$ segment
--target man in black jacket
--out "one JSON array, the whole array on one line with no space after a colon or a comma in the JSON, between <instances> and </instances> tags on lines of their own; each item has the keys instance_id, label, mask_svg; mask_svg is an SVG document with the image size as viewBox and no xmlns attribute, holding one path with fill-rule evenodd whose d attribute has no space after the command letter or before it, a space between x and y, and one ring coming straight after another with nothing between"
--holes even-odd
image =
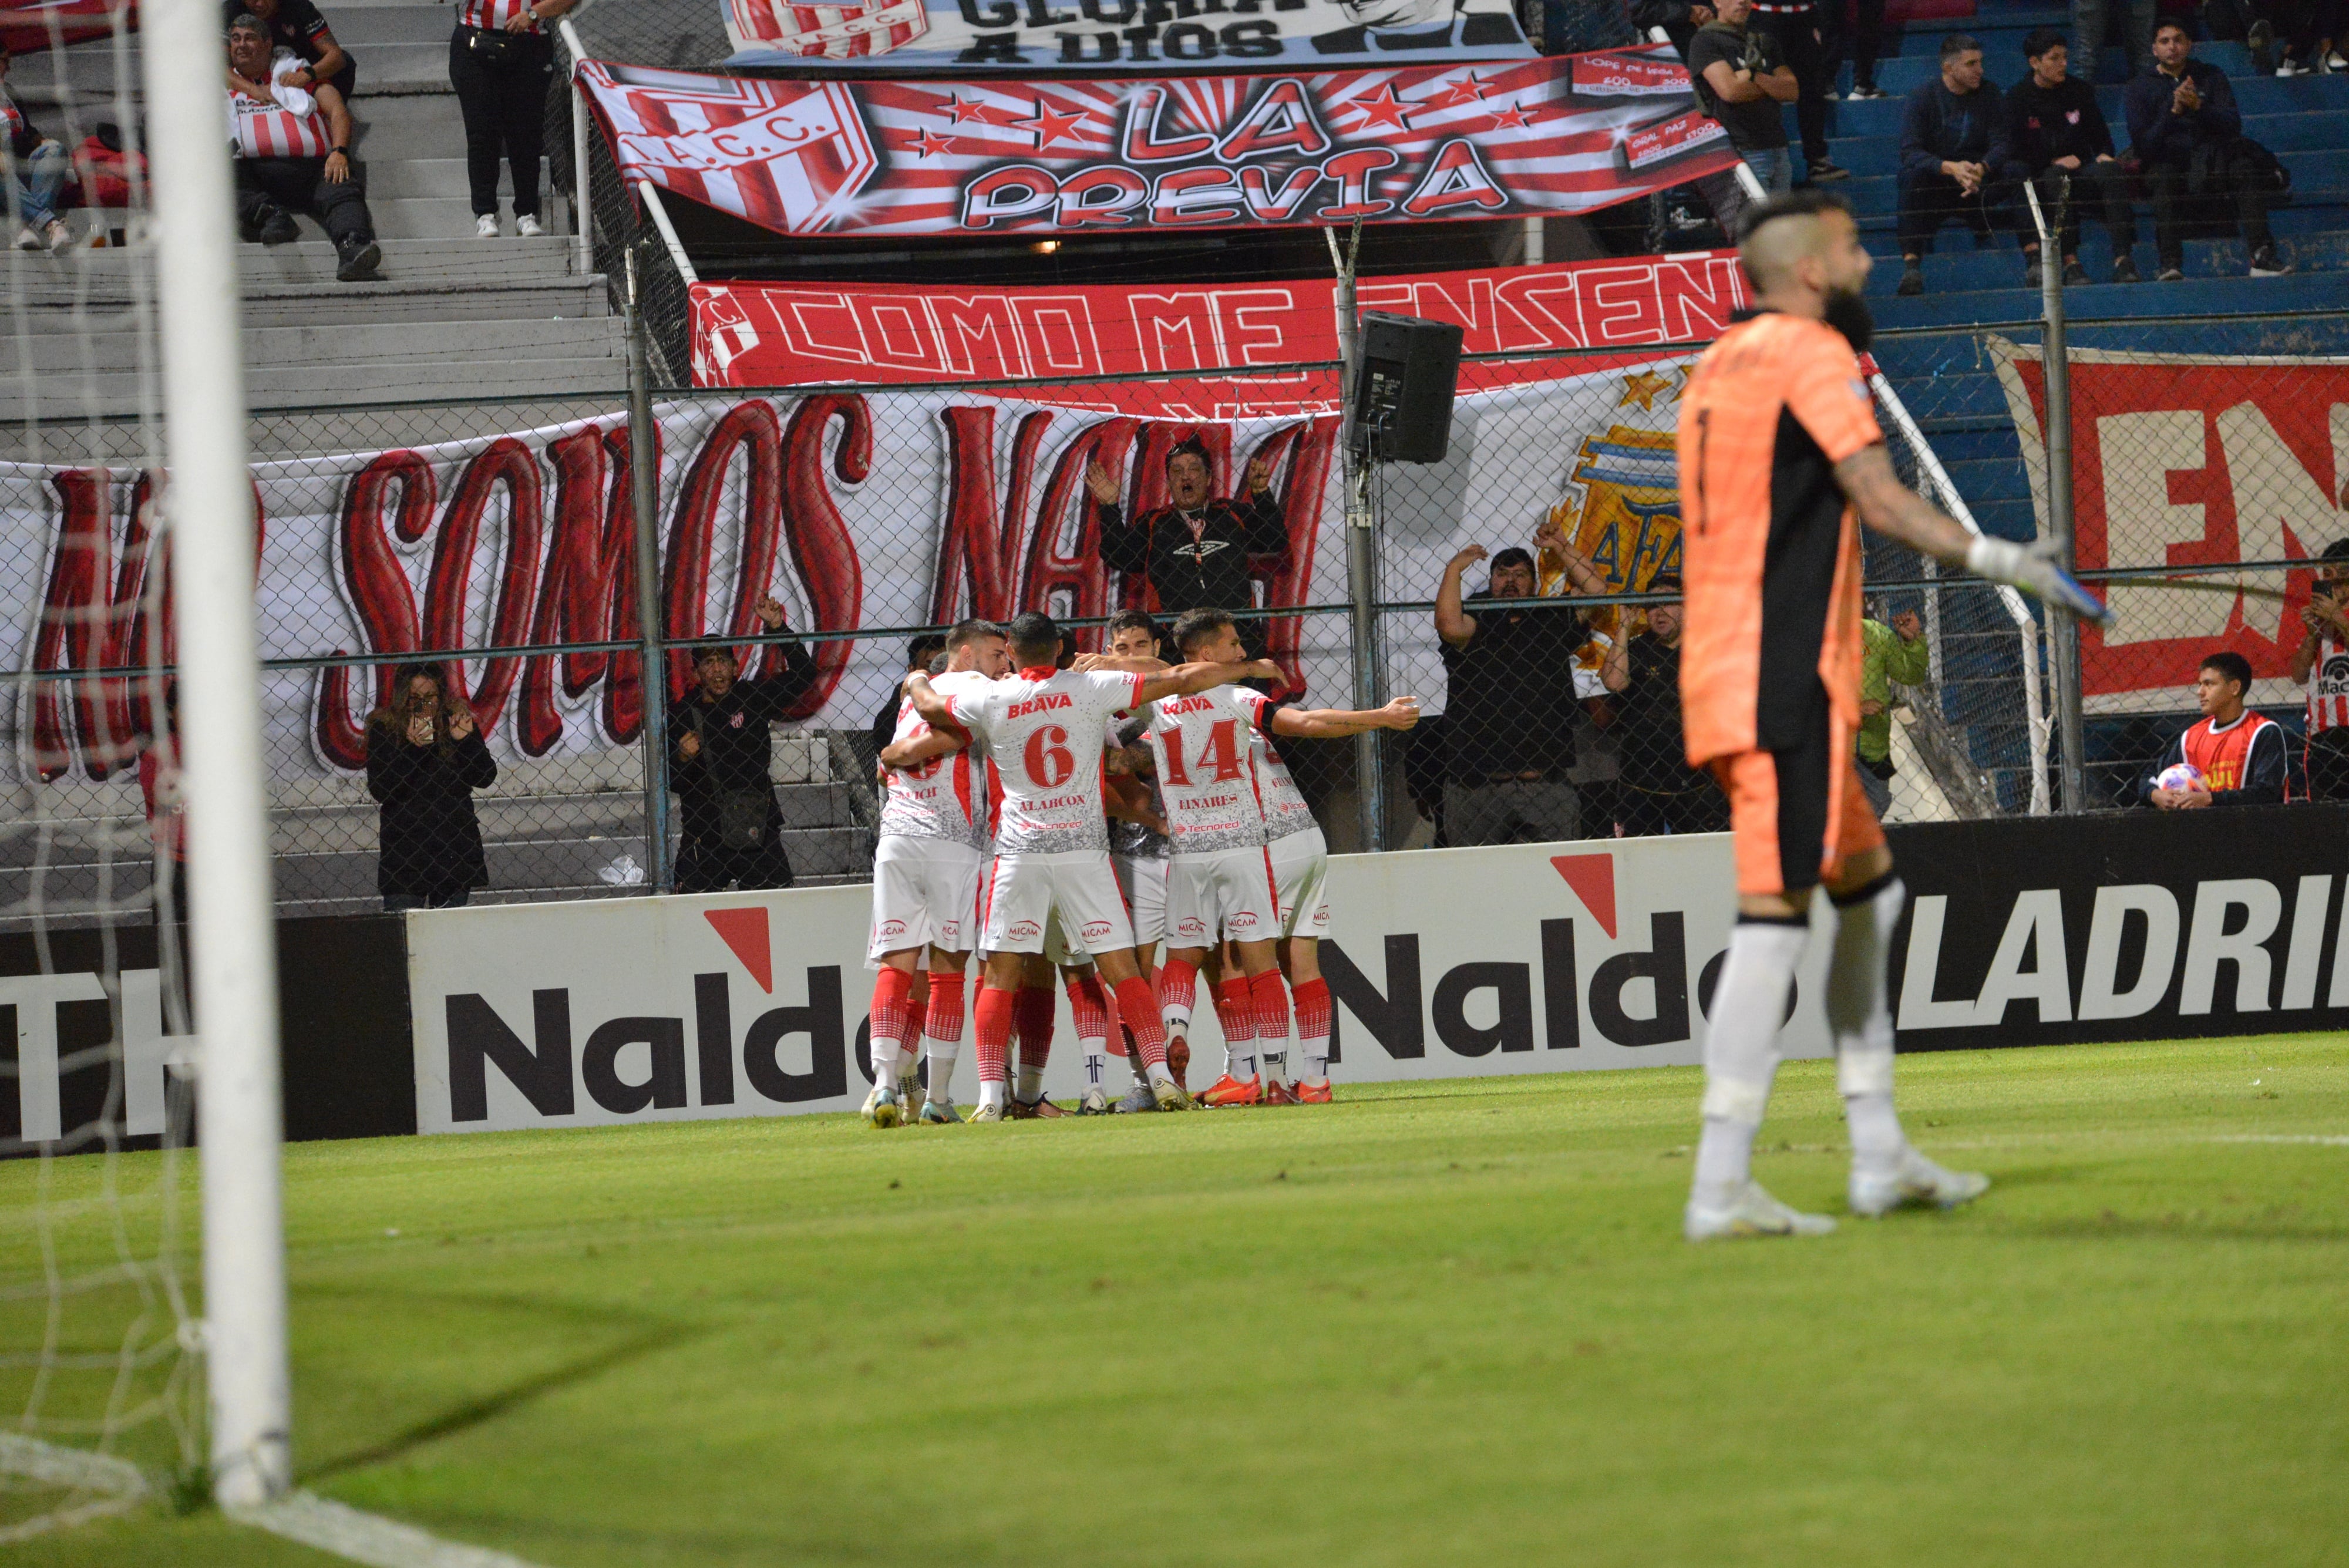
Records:
<instances>
[{"instance_id":1,"label":"man in black jacket","mask_svg":"<svg viewBox=\"0 0 2349 1568\"><path fill-rule=\"evenodd\" d=\"M1207 452L1196 441L1185 441L1167 455L1166 467L1171 504L1128 522L1123 517L1117 479L1098 461L1090 466L1085 483L1101 510L1101 551L1105 564L1123 573L1145 573L1163 610L1169 618L1196 607L1249 608L1257 602L1248 566L1249 556L1283 556L1288 547L1286 522L1270 489L1270 469L1262 459L1248 463L1243 496L1237 500L1214 499ZM1243 642L1255 653L1263 647L1258 622L1241 621Z\"/></svg>"},{"instance_id":2,"label":"man in black jacket","mask_svg":"<svg viewBox=\"0 0 2349 1568\"><path fill-rule=\"evenodd\" d=\"M745 890L789 887L794 878L780 836L784 820L770 778L772 747L771 726L816 682L816 666L803 644L795 639L770 645L782 664L754 680L740 680L732 650L716 644L696 649L696 687L668 711L669 786L680 800L681 845L673 884L679 894L723 890L731 882ZM781 629L787 613L780 601L767 596L757 606L758 618L770 632Z\"/></svg>"},{"instance_id":3,"label":"man in black jacket","mask_svg":"<svg viewBox=\"0 0 2349 1568\"><path fill-rule=\"evenodd\" d=\"M2243 156L2242 118L2223 71L2190 58L2191 40L2183 26L2166 21L2154 30L2152 67L2129 82L2124 101L2134 152L2152 195L2160 281L2182 280L2182 250L2189 199L2232 204L2250 254L2251 276L2277 276L2293 270L2279 254L2266 219L2271 191L2258 189Z\"/></svg>"},{"instance_id":4,"label":"man in black jacket","mask_svg":"<svg viewBox=\"0 0 2349 1568\"><path fill-rule=\"evenodd\" d=\"M2137 237L2127 179L2116 160L2115 145L2090 84L2068 76L2068 48L2062 34L2049 27L2030 33L2023 46L2031 74L2006 94L2011 156L2003 173L2018 191L2025 180L2036 187L2044 211L2062 214L2060 246L2063 282L2069 284L2089 281L2077 258L2081 208L2093 207L2102 213L2113 242L2115 283L2141 281L2130 252ZM2037 234L2025 208L2016 213L2017 230L2026 261L2025 286L2037 288L2042 283Z\"/></svg>"},{"instance_id":5,"label":"man in black jacket","mask_svg":"<svg viewBox=\"0 0 2349 1568\"><path fill-rule=\"evenodd\" d=\"M1978 249L1986 244L2002 220L2004 193L2000 173L2010 160L2006 108L1998 88L1984 79L1982 49L1971 36L1958 34L1945 37L1940 47L1939 77L1913 89L1906 106L1900 136L1898 185L1898 232L1904 269L1896 292L1905 296L1923 294L1921 258L1941 223L1955 219L1974 230Z\"/></svg>"}]
</instances>

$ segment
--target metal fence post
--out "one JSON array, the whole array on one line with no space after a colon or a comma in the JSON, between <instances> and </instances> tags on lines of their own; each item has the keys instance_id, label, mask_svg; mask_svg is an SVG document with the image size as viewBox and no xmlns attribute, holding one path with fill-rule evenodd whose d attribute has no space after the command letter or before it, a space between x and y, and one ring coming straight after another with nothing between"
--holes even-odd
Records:
<instances>
[{"instance_id":1,"label":"metal fence post","mask_svg":"<svg viewBox=\"0 0 2349 1568\"><path fill-rule=\"evenodd\" d=\"M564 83L571 114L574 168L573 208L576 242L576 272L583 276L594 274L593 203L590 190L590 154L588 113L585 99L577 81L577 67L585 57L576 32L567 17L558 25L571 58Z\"/></svg>"},{"instance_id":2,"label":"metal fence post","mask_svg":"<svg viewBox=\"0 0 2349 1568\"><path fill-rule=\"evenodd\" d=\"M648 888L657 893L668 887L666 710L667 678L660 610L660 567L658 545L659 446L651 396L647 327L639 298L637 253L634 244L626 249L626 322L632 509L642 667L644 808Z\"/></svg>"},{"instance_id":3,"label":"metal fence post","mask_svg":"<svg viewBox=\"0 0 2349 1568\"><path fill-rule=\"evenodd\" d=\"M1338 274L1337 324L1341 362L1341 438L1346 503L1346 534L1354 707L1374 709L1383 703L1376 606L1375 512L1371 500L1374 464L1358 453L1353 438L1354 387L1359 353L1355 263L1359 255L1361 223L1356 221L1348 247L1341 251L1333 230L1324 230ZM1385 815L1382 763L1377 731L1360 732L1354 739L1359 831L1363 850L1374 852L1384 849Z\"/></svg>"},{"instance_id":4,"label":"metal fence post","mask_svg":"<svg viewBox=\"0 0 2349 1568\"><path fill-rule=\"evenodd\" d=\"M2066 571L2075 567L2072 418L2060 249L2064 211L2070 199L2067 181L2053 226L2047 222L2032 182L2025 182L2024 190L2040 238L2044 322L2043 370L2046 413L2044 435L2049 531ZM2062 812L2074 815L2085 810L2082 678L2077 619L2065 612L2051 609L2043 612L2048 635L2061 756L2059 773Z\"/></svg>"}]
</instances>

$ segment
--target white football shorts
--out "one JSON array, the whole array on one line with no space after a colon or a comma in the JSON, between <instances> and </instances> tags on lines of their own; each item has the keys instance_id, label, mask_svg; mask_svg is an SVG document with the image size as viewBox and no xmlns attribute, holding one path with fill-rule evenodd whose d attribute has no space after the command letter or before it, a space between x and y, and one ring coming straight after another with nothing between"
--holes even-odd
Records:
<instances>
[{"instance_id":1,"label":"white football shorts","mask_svg":"<svg viewBox=\"0 0 2349 1568\"><path fill-rule=\"evenodd\" d=\"M1170 948L1189 949L1209 946L1221 940L1246 941L1269 940L1277 934L1276 885L1263 846L1221 850L1190 856L1177 854L1169 861L1166 926Z\"/></svg>"},{"instance_id":2,"label":"white football shorts","mask_svg":"<svg viewBox=\"0 0 2349 1568\"><path fill-rule=\"evenodd\" d=\"M1128 909L1136 947L1159 942L1165 937L1169 860L1163 857L1134 857L1112 855L1112 867Z\"/></svg>"},{"instance_id":3,"label":"white football shorts","mask_svg":"<svg viewBox=\"0 0 2349 1568\"><path fill-rule=\"evenodd\" d=\"M1273 841L1268 849L1277 894L1279 933L1282 938L1303 937L1318 940L1328 936L1330 920L1327 893L1328 857L1326 837L1318 826Z\"/></svg>"},{"instance_id":4,"label":"white football shorts","mask_svg":"<svg viewBox=\"0 0 2349 1568\"><path fill-rule=\"evenodd\" d=\"M877 970L884 954L927 944L949 952L969 951L976 936L978 881L986 859L978 849L949 840L894 835L880 837L874 866L872 919L866 967Z\"/></svg>"},{"instance_id":5,"label":"white football shorts","mask_svg":"<svg viewBox=\"0 0 2349 1568\"><path fill-rule=\"evenodd\" d=\"M1062 945L1089 954L1131 948L1133 944L1131 923L1107 852L1100 849L995 857L979 886L981 948L988 952L1043 952L1050 919L1057 914L1069 940Z\"/></svg>"}]
</instances>

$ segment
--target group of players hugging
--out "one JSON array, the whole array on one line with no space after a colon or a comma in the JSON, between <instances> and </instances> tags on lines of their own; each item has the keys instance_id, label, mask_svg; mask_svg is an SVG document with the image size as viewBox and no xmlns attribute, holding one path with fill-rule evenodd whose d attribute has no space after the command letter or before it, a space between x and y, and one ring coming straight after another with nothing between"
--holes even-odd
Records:
<instances>
[{"instance_id":1,"label":"group of players hugging","mask_svg":"<svg viewBox=\"0 0 2349 1568\"><path fill-rule=\"evenodd\" d=\"M1043 613L957 624L931 670L906 676L894 737L880 754L884 781L868 964L878 971L869 1015L874 1087L863 1111L875 1127L919 1120L959 1122L951 1088L963 1031L967 970L974 950L982 959L973 1016L980 1088L971 1122L1065 1116L1042 1090L1055 1019L1054 970L1065 984L1084 1059L1085 1086L1075 1115L1328 1102L1331 1003L1316 956L1328 926L1326 841L1271 738L1345 736L1417 722L1413 697L1371 711L1302 710L1239 683L1282 679L1273 662L1249 658L1231 613L1194 608L1174 623L1172 664L1154 620L1135 610L1111 620L1104 651L1063 660L1061 628ZM1227 1044L1223 1075L1195 1101L1185 1085L1194 1004L1203 977ZM1112 1106L1105 1079L1113 1038L1131 1066L1132 1088Z\"/></svg>"}]
</instances>

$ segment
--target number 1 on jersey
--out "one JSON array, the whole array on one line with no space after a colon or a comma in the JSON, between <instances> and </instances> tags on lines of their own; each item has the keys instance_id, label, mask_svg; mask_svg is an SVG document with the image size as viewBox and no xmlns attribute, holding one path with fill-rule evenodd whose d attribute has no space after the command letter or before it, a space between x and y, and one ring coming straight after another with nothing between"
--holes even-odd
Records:
<instances>
[{"instance_id":1,"label":"number 1 on jersey","mask_svg":"<svg viewBox=\"0 0 2349 1568\"><path fill-rule=\"evenodd\" d=\"M1208 776L1212 782L1229 782L1240 778L1241 773L1236 720L1226 719L1214 723L1195 765L1204 771L1212 770ZM1189 788L1195 784L1182 751L1182 728L1179 723L1160 730L1170 783L1180 788Z\"/></svg>"}]
</instances>

